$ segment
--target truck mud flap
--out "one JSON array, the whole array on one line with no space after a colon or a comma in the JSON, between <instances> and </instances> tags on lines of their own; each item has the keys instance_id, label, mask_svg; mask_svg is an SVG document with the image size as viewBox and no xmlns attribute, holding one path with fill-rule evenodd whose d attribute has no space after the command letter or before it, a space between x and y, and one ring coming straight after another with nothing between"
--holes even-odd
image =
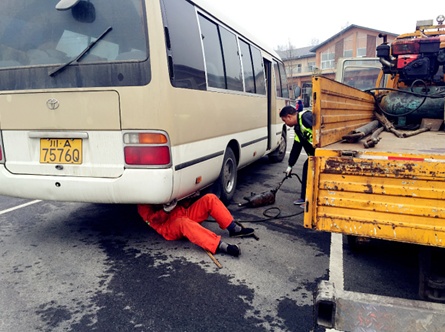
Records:
<instances>
[{"instance_id":1,"label":"truck mud flap","mask_svg":"<svg viewBox=\"0 0 445 332\"><path fill-rule=\"evenodd\" d=\"M403 331L418 332L416 331L440 332L445 331L445 305L437 303L403 299L341 290L335 289L333 282L323 281L319 284L315 300L315 306L316 322L320 326L341 331L375 331L386 332Z\"/></svg>"}]
</instances>

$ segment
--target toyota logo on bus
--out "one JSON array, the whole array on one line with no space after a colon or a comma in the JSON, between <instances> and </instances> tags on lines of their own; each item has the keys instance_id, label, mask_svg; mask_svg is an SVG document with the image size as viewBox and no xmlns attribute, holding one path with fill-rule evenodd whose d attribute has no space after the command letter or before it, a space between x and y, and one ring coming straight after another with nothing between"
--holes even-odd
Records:
<instances>
[{"instance_id":1,"label":"toyota logo on bus","mask_svg":"<svg viewBox=\"0 0 445 332\"><path fill-rule=\"evenodd\" d=\"M57 99L53 98L47 100L46 104L48 108L48 109L53 110L57 109L59 106L59 101Z\"/></svg>"}]
</instances>

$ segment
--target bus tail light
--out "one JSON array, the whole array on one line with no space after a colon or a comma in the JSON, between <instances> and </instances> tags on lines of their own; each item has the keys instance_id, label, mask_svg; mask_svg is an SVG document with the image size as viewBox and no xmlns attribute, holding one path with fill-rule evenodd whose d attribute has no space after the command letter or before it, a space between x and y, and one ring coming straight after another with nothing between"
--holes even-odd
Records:
<instances>
[{"instance_id":1,"label":"bus tail light","mask_svg":"<svg viewBox=\"0 0 445 332\"><path fill-rule=\"evenodd\" d=\"M156 166L167 165L171 164L170 163L170 151L169 147L165 146L128 146L124 148L125 161L127 165L154 165Z\"/></svg>"},{"instance_id":2,"label":"bus tail light","mask_svg":"<svg viewBox=\"0 0 445 332\"><path fill-rule=\"evenodd\" d=\"M166 135L162 133L158 132L140 133L135 132L131 133L125 133L124 136L124 143L129 144L166 144L168 143L168 139Z\"/></svg>"},{"instance_id":3,"label":"bus tail light","mask_svg":"<svg viewBox=\"0 0 445 332\"><path fill-rule=\"evenodd\" d=\"M150 132L128 132L124 133L123 138L125 146L124 151L125 162L127 165L140 166L167 166L171 164L171 157L168 137L166 133L159 131L152 131Z\"/></svg>"}]
</instances>

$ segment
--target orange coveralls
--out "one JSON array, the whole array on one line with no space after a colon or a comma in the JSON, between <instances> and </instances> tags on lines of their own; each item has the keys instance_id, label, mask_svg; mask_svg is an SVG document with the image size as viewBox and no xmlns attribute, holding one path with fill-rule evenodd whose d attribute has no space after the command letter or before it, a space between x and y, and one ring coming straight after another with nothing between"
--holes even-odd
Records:
<instances>
[{"instance_id":1,"label":"orange coveralls","mask_svg":"<svg viewBox=\"0 0 445 332\"><path fill-rule=\"evenodd\" d=\"M233 222L233 217L224 204L213 194L206 194L193 203L187 208L178 204L170 213L166 213L163 209L155 210L152 205L146 204L138 204L138 212L144 221L167 240L176 240L185 237L193 243L213 253L217 250L221 237L200 225L200 223L207 219L210 214L216 221L221 229L226 229Z\"/></svg>"}]
</instances>

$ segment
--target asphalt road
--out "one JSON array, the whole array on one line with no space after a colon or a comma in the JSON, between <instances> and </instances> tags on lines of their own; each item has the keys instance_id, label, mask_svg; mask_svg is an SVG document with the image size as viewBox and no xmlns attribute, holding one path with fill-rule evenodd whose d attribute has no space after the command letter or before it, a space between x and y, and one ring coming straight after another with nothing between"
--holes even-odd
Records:
<instances>
[{"instance_id":1,"label":"asphalt road","mask_svg":"<svg viewBox=\"0 0 445 332\"><path fill-rule=\"evenodd\" d=\"M222 254L214 255L223 267L219 269L205 251L187 241L165 241L142 221L137 214L135 206L33 201L0 196L0 331L244 331L325 331L315 324L313 298L318 282L329 279L331 235L303 228L303 210L292 203L298 196L300 186L296 177L286 180L276 195L276 203L272 206L253 208L241 208L236 204L244 201L243 197L275 188L282 179L286 163L271 164L266 157L239 172L237 193L233 203L228 206L234 217L246 226L255 228L258 238L232 239L211 220L203 224L222 236L228 242L239 244L243 253L238 259ZM378 244L374 242L359 252L351 252L345 243L341 272L344 277L344 289L385 295L416 298L417 276L416 264L409 247L391 244ZM294 171L299 175L304 158L300 159Z\"/></svg>"},{"instance_id":2,"label":"asphalt road","mask_svg":"<svg viewBox=\"0 0 445 332\"><path fill-rule=\"evenodd\" d=\"M236 219L255 229L259 239L232 239L212 221L205 221L205 226L222 235L227 241L241 245L242 254L238 259L223 254L215 255L223 268L218 268L205 251L187 241L165 241L142 221L137 214L135 206L73 203L42 201L36 202L0 196L0 331L249 331L310 331L314 329L313 306L313 292L319 280L327 277L329 258L329 235L306 230L303 226L303 210L291 203L297 195L299 184L296 178L287 179L277 194L277 201L272 210L266 211L268 207L240 208L237 204L252 192L260 193L276 187L283 177L285 163L271 164L266 157L241 171L234 203L228 206Z\"/></svg>"}]
</instances>

